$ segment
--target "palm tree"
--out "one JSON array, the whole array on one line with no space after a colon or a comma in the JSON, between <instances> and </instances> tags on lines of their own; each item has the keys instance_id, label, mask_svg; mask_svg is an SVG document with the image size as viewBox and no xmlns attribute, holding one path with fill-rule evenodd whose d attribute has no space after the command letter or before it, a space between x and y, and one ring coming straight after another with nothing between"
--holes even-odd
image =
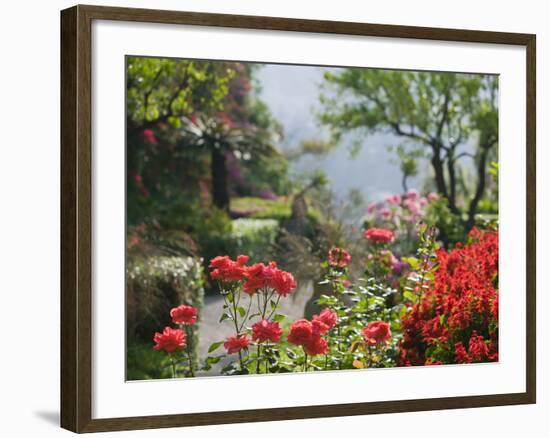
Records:
<instances>
[{"instance_id":1,"label":"palm tree","mask_svg":"<svg viewBox=\"0 0 550 438\"><path fill-rule=\"evenodd\" d=\"M204 115L182 118L182 135L181 142L188 147L194 147L201 151L207 151L210 155L210 169L212 185L211 192L214 206L229 212L230 197L226 162L228 153L232 153L242 160L258 159L260 157L268 157L280 154L275 145L277 134L273 131L259 127L253 124L245 123L237 125L230 120L225 113L220 113L213 117Z\"/></svg>"}]
</instances>

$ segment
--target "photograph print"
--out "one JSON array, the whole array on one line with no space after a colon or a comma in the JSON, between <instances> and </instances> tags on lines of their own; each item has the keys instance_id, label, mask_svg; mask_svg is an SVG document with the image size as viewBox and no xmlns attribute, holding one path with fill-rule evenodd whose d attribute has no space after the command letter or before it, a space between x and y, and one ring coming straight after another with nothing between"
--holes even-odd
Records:
<instances>
[{"instance_id":1,"label":"photograph print","mask_svg":"<svg viewBox=\"0 0 550 438\"><path fill-rule=\"evenodd\" d=\"M498 362L499 238L498 76L466 73L393 70L370 68L249 63L244 62L126 56L126 380L138 380L355 370L358 374L376 368L460 365Z\"/></svg>"}]
</instances>

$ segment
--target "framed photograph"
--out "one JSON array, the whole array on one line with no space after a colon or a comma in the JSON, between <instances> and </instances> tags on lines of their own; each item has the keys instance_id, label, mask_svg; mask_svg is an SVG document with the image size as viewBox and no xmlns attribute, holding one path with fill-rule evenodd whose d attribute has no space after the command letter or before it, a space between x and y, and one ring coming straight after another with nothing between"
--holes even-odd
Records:
<instances>
[{"instance_id":1,"label":"framed photograph","mask_svg":"<svg viewBox=\"0 0 550 438\"><path fill-rule=\"evenodd\" d=\"M480 31L88 6L76 6L61 12L61 427L77 432L88 432L280 420L535 403L535 214L535 35Z\"/></svg>"}]
</instances>

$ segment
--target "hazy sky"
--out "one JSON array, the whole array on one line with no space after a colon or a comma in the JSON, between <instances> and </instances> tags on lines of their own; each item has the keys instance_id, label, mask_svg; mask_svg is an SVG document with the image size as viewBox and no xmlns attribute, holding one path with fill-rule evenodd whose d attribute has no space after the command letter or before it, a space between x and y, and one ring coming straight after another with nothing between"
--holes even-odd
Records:
<instances>
[{"instance_id":1,"label":"hazy sky","mask_svg":"<svg viewBox=\"0 0 550 438\"><path fill-rule=\"evenodd\" d=\"M293 171L297 172L319 168L325 171L335 192L340 196L346 196L351 188L360 189L367 201L392 193L401 191L401 173L397 164L393 162L395 155L387 150L387 146L398 144L399 139L391 135L378 134L363 138L360 152L355 158L351 158L349 152L350 144L341 144L332 152L322 157L306 156L292 163ZM315 113L320 109L319 96L319 85L322 81L324 68L320 67L276 65L266 65L256 74L262 88L261 96L270 108L273 114L283 124L285 135L282 148L297 146L302 140L316 138L327 138L327 131L317 123ZM409 186L415 185L411 179Z\"/></svg>"}]
</instances>

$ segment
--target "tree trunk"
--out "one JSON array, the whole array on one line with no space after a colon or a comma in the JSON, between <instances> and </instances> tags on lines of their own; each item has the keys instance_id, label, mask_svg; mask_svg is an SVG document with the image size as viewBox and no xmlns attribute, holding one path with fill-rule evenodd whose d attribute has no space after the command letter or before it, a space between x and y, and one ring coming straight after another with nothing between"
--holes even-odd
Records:
<instances>
[{"instance_id":1,"label":"tree trunk","mask_svg":"<svg viewBox=\"0 0 550 438\"><path fill-rule=\"evenodd\" d=\"M441 158L440 152L442 147L436 143L431 144L433 155L431 161L432 166L434 170L435 175L435 179L437 190L443 196L448 200L449 208L454 215L460 216L460 212L455 203L454 195L451 197L448 191L444 173L444 162Z\"/></svg>"},{"instance_id":2,"label":"tree trunk","mask_svg":"<svg viewBox=\"0 0 550 438\"><path fill-rule=\"evenodd\" d=\"M407 182L407 175L404 171L402 177L402 185L403 193L407 193L408 189Z\"/></svg>"},{"instance_id":3,"label":"tree trunk","mask_svg":"<svg viewBox=\"0 0 550 438\"><path fill-rule=\"evenodd\" d=\"M447 169L449 177L449 192L448 197L450 205L456 205L456 176L455 163L456 163L454 155L454 151L452 151L447 158Z\"/></svg>"},{"instance_id":4,"label":"tree trunk","mask_svg":"<svg viewBox=\"0 0 550 438\"><path fill-rule=\"evenodd\" d=\"M482 197L485 189L486 177L486 163L489 150L490 146L482 146L477 166L478 180L477 184L476 191L473 198L471 199L468 211L468 218L466 224L466 230L468 231L474 226L475 222L475 216L477 209L478 204Z\"/></svg>"},{"instance_id":5,"label":"tree trunk","mask_svg":"<svg viewBox=\"0 0 550 438\"><path fill-rule=\"evenodd\" d=\"M226 156L224 152L217 148L213 148L211 155L211 168L212 190L212 199L215 206L229 213L229 204L230 198L229 193L227 173L226 162Z\"/></svg>"}]
</instances>

